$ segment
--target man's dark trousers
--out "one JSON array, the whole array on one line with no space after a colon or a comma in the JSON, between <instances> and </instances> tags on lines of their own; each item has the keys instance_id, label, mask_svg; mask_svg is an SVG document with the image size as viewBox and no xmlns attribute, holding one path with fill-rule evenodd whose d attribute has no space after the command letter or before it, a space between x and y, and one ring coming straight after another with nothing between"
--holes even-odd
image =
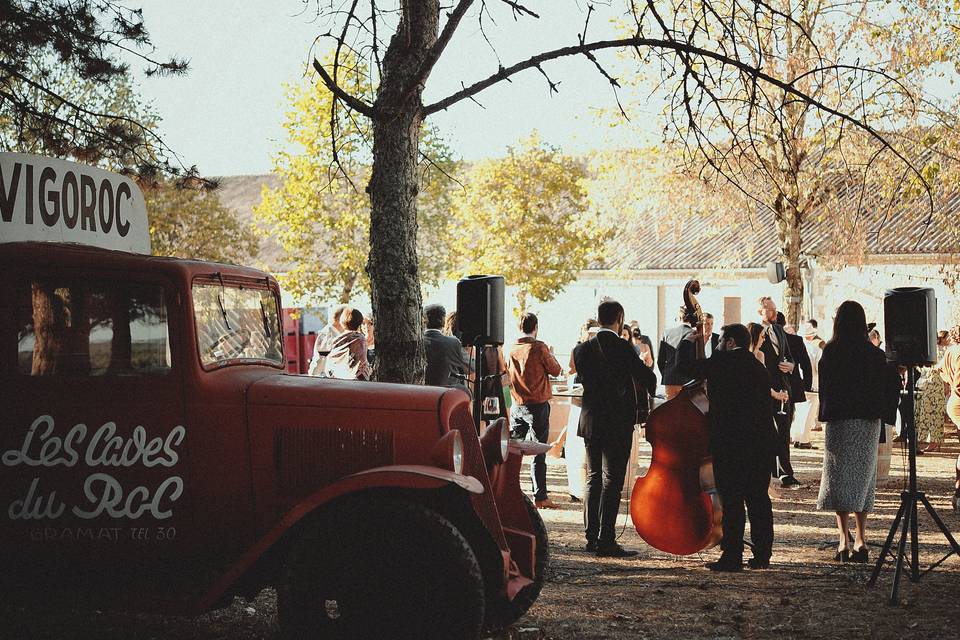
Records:
<instances>
[{"instance_id":1,"label":"man's dark trousers","mask_svg":"<svg viewBox=\"0 0 960 640\"><path fill-rule=\"evenodd\" d=\"M585 441L585 445L589 467L585 499L585 532L587 541L596 541L601 548L612 545L615 541L616 520L619 511L623 485L632 445L633 434L632 425Z\"/></svg>"},{"instance_id":2,"label":"man's dark trousers","mask_svg":"<svg viewBox=\"0 0 960 640\"><path fill-rule=\"evenodd\" d=\"M549 427L550 405L547 403L521 404L514 407L512 411L512 437L521 440L525 439L528 433L532 430L536 440L542 443L547 443L549 436ZM531 473L535 501L546 500L548 496L546 480L546 471L545 454L541 454L534 457Z\"/></svg>"},{"instance_id":3,"label":"man's dark trousers","mask_svg":"<svg viewBox=\"0 0 960 640\"><path fill-rule=\"evenodd\" d=\"M727 460L715 456L714 463L715 477L723 508L723 534L721 563L737 565L741 564L743 555L743 540L745 525L745 504L751 527L751 539L754 557L763 562L768 562L772 553L773 533L772 507L768 494L769 476L766 462L762 461L732 458Z\"/></svg>"},{"instance_id":4,"label":"man's dark trousers","mask_svg":"<svg viewBox=\"0 0 960 640\"><path fill-rule=\"evenodd\" d=\"M790 459L790 434L796 406L790 401L784 403L783 409L787 415L779 414L781 402L777 400L772 400L772 410L777 430L776 461L773 471L773 476L779 478L786 476L794 477L794 471Z\"/></svg>"}]
</instances>

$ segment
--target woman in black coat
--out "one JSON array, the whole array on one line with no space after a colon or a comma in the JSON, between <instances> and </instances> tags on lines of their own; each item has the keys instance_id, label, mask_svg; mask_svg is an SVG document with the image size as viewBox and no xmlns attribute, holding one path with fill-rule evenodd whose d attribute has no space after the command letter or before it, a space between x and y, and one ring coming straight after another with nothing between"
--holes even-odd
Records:
<instances>
[{"instance_id":1,"label":"woman in black coat","mask_svg":"<svg viewBox=\"0 0 960 640\"><path fill-rule=\"evenodd\" d=\"M865 538L866 519L874 504L878 446L882 419L891 405L896 406L896 391L889 383L889 369L883 352L869 341L864 309L856 302L846 301L838 308L834 323L833 337L823 350L819 366L820 399L819 420L825 423L825 447L822 476L817 505L820 510L835 510L839 539L836 561L868 562L868 554ZM848 519L851 512L855 515L856 525L853 549L849 547Z\"/></svg>"}]
</instances>

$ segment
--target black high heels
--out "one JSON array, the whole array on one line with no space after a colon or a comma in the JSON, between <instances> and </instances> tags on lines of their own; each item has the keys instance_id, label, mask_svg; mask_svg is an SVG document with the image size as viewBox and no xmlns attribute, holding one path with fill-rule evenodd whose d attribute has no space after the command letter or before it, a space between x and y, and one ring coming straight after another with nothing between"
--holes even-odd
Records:
<instances>
[{"instance_id":1,"label":"black high heels","mask_svg":"<svg viewBox=\"0 0 960 640\"><path fill-rule=\"evenodd\" d=\"M837 552L834 557L834 562L845 562L843 563L850 562L851 558L849 549L844 549Z\"/></svg>"},{"instance_id":2,"label":"black high heels","mask_svg":"<svg viewBox=\"0 0 960 640\"><path fill-rule=\"evenodd\" d=\"M864 564L869 561L869 552L866 546L862 546L859 550L854 550L852 554L850 554L849 561L851 562Z\"/></svg>"}]
</instances>

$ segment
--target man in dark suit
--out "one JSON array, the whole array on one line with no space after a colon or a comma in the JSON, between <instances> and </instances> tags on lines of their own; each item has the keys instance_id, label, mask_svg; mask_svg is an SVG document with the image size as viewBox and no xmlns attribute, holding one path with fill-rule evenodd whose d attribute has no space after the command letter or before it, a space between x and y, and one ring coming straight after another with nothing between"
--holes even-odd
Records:
<instances>
[{"instance_id":1,"label":"man in dark suit","mask_svg":"<svg viewBox=\"0 0 960 640\"><path fill-rule=\"evenodd\" d=\"M772 506L768 495L769 472L775 455L776 439L771 422L770 395L770 375L750 351L750 334L743 324L726 325L717 349L710 358L697 360L690 349L681 350L679 367L687 374L697 379L706 379L709 402L710 447L717 486L723 505L723 551L719 561L706 565L714 571L738 571L742 570L743 542L745 519L744 504L749 515L754 556L748 563L750 568L768 568L773 542Z\"/></svg>"},{"instance_id":2,"label":"man in dark suit","mask_svg":"<svg viewBox=\"0 0 960 640\"><path fill-rule=\"evenodd\" d=\"M465 359L461 343L456 337L444 335L441 330L443 326L446 316L445 308L437 303L424 307L426 327L424 334L424 346L426 357L425 385L456 387L467 389L462 377L465 373L471 370L470 365Z\"/></svg>"},{"instance_id":3,"label":"man in dark suit","mask_svg":"<svg viewBox=\"0 0 960 640\"><path fill-rule=\"evenodd\" d=\"M683 321L685 313L685 308L681 307L680 314L681 324L666 331L661 340L656 358L661 375L661 382L664 386L667 399L671 399L678 394L684 384L690 381L690 378L679 372L677 368L677 353L683 341L694 329L691 325Z\"/></svg>"},{"instance_id":4,"label":"man in dark suit","mask_svg":"<svg viewBox=\"0 0 960 640\"><path fill-rule=\"evenodd\" d=\"M786 403L771 399L778 434L777 461L772 470L774 476L778 477L784 488L799 489L802 485L795 477L790 458L790 434L795 404L806 401L806 391L812 388L812 367L802 339L798 336L787 333L779 322L776 305L770 297L764 296L759 301L759 313L765 329L765 339L761 348L774 391L788 391L789 399Z\"/></svg>"},{"instance_id":5,"label":"man in dark suit","mask_svg":"<svg viewBox=\"0 0 960 640\"><path fill-rule=\"evenodd\" d=\"M631 345L620 337L625 309L617 302L609 299L598 306L599 331L597 335L574 348L573 357L576 370L583 387L582 405L578 433L585 441L589 469L584 506L586 550L608 557L633 557L637 552L624 549L615 541L615 528L627 465L631 449L634 425L637 421L638 402L647 402L656 389L656 376L641 360Z\"/></svg>"}]
</instances>

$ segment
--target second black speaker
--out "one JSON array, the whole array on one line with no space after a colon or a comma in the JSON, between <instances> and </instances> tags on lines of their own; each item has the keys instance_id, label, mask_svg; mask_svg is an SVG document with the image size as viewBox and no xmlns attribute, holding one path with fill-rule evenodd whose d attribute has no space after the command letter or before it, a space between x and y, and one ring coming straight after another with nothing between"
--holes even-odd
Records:
<instances>
[{"instance_id":1,"label":"second black speaker","mask_svg":"<svg viewBox=\"0 0 960 640\"><path fill-rule=\"evenodd\" d=\"M488 345L501 345L504 341L504 300L505 284L503 276L489 275L471 275L459 281L457 285L457 308L461 342L465 345L481 344Z\"/></svg>"},{"instance_id":2,"label":"second black speaker","mask_svg":"<svg viewBox=\"0 0 960 640\"><path fill-rule=\"evenodd\" d=\"M928 365L936 362L937 306L934 289L927 287L901 287L885 291L884 302L885 346L888 360L901 365Z\"/></svg>"}]
</instances>

